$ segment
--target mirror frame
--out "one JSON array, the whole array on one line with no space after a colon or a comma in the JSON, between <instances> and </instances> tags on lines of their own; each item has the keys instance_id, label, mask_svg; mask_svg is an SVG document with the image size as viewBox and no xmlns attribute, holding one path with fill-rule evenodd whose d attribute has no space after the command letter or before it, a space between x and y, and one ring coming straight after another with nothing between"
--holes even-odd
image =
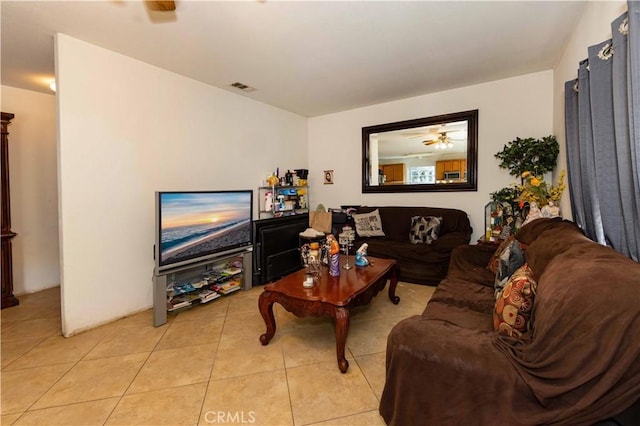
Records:
<instances>
[{"instance_id":1,"label":"mirror frame","mask_svg":"<svg viewBox=\"0 0 640 426\"><path fill-rule=\"evenodd\" d=\"M435 192L477 191L478 141L478 109L435 116L370 126L362 128L362 193ZM370 185L369 161L370 153L370 135L376 133L408 129L460 121L467 120L467 182L456 183L408 184Z\"/></svg>"}]
</instances>

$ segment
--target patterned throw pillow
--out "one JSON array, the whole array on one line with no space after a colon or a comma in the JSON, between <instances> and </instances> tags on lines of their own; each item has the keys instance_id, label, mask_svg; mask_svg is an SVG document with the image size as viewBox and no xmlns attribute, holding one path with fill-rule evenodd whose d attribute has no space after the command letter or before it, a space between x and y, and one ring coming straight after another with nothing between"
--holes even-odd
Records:
<instances>
[{"instance_id":1,"label":"patterned throw pillow","mask_svg":"<svg viewBox=\"0 0 640 426\"><path fill-rule=\"evenodd\" d=\"M496 299L499 293L505 286L507 282L514 272L520 268L525 263L523 251L520 244L517 239L512 239L499 256L494 285Z\"/></svg>"},{"instance_id":2,"label":"patterned throw pillow","mask_svg":"<svg viewBox=\"0 0 640 426\"><path fill-rule=\"evenodd\" d=\"M430 244L438 238L442 221L442 217L426 216L427 217L419 216L415 216L411 218L410 238L410 242L414 244Z\"/></svg>"},{"instance_id":3,"label":"patterned throw pillow","mask_svg":"<svg viewBox=\"0 0 640 426\"><path fill-rule=\"evenodd\" d=\"M500 243L500 244L492 256L487 266L487 269L496 275L499 262L499 258L502 253L515 237L512 235Z\"/></svg>"},{"instance_id":4,"label":"patterned throw pillow","mask_svg":"<svg viewBox=\"0 0 640 426\"><path fill-rule=\"evenodd\" d=\"M378 209L371 212L360 214L353 214L352 217L354 221L356 228L357 234L362 237L386 236L385 235L382 229L382 225Z\"/></svg>"},{"instance_id":5,"label":"patterned throw pillow","mask_svg":"<svg viewBox=\"0 0 640 426\"><path fill-rule=\"evenodd\" d=\"M530 268L525 264L515 272L514 272L497 299L494 310L493 319L494 330L501 334L513 337L519 338L532 328L532 320L531 315L535 297L537 284Z\"/></svg>"}]
</instances>

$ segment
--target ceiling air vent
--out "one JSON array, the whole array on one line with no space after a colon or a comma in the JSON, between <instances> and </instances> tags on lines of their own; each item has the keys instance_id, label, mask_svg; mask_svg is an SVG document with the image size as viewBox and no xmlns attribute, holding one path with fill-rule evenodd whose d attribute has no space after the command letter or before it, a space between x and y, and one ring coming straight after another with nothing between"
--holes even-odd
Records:
<instances>
[{"instance_id":1,"label":"ceiling air vent","mask_svg":"<svg viewBox=\"0 0 640 426\"><path fill-rule=\"evenodd\" d=\"M241 90L247 92L251 92L256 90L256 89L240 82L235 82L230 85L230 86Z\"/></svg>"}]
</instances>

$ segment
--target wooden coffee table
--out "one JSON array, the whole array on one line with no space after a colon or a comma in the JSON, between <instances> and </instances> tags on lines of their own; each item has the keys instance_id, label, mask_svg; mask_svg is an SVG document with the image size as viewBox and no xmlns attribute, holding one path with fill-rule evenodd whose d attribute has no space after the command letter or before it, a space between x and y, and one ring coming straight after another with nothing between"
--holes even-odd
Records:
<instances>
[{"instance_id":1,"label":"wooden coffee table","mask_svg":"<svg viewBox=\"0 0 640 426\"><path fill-rule=\"evenodd\" d=\"M259 299L259 308L267 328L266 333L260 336L261 343L266 346L275 334L276 326L272 305L277 302L290 312L299 317L314 316L326 316L334 318L336 327L336 349L338 366L343 374L347 371L349 364L345 357L345 347L349 324L350 310L355 307L368 304L386 285L387 280L390 280L388 295L393 304L398 304L400 299L395 294L398 277L396 260L369 257L370 265L365 267L353 267L348 270L342 268L340 277L330 277L327 267L322 267L320 276L313 287L308 289L303 287L306 269L302 269L266 286ZM341 256L341 265L346 262L345 256ZM350 264L353 265L354 259L350 256Z\"/></svg>"}]
</instances>

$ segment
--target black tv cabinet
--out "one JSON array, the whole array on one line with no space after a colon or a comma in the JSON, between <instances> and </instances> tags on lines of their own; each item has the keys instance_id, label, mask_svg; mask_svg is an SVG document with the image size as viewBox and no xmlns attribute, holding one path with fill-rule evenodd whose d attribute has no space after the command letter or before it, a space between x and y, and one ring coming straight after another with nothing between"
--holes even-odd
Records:
<instances>
[{"instance_id":1,"label":"black tv cabinet","mask_svg":"<svg viewBox=\"0 0 640 426\"><path fill-rule=\"evenodd\" d=\"M309 218L308 213L253 221L254 254L253 259L253 284L266 284L298 270L302 267L299 249L300 242L299 234L308 228Z\"/></svg>"}]
</instances>

